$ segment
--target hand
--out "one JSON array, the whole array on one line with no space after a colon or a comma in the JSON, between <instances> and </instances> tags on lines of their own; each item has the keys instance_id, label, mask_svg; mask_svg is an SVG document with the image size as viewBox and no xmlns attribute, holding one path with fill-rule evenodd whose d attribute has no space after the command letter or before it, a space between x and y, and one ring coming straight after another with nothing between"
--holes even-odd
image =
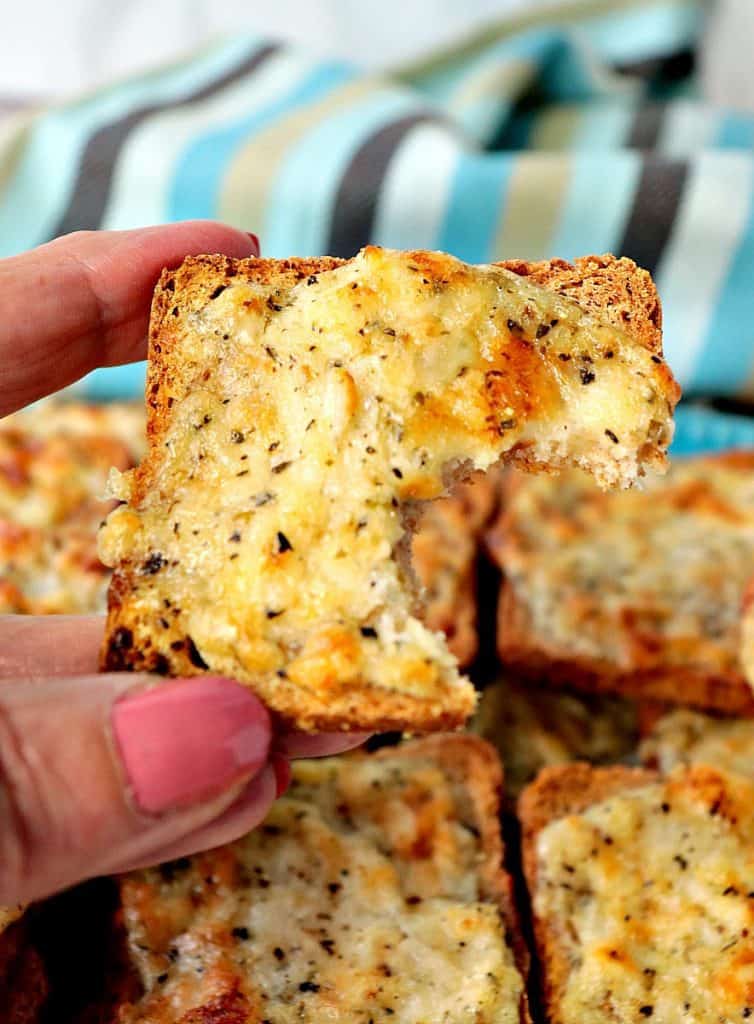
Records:
<instances>
[{"instance_id":1,"label":"hand","mask_svg":"<svg viewBox=\"0 0 754 1024\"><path fill-rule=\"evenodd\" d=\"M215 677L166 681L139 674L96 674L103 629L102 617L46 617L0 616L0 904L27 903L85 878L160 862L231 841L253 828L289 782L289 758L337 753L363 741L363 736L310 736L276 733L267 710L252 692L233 681ZM0 264L0 416L65 385L95 368L144 358L149 302L159 271L190 253L221 252L241 258L258 252L253 236L206 221L136 231L74 234Z\"/></svg>"}]
</instances>

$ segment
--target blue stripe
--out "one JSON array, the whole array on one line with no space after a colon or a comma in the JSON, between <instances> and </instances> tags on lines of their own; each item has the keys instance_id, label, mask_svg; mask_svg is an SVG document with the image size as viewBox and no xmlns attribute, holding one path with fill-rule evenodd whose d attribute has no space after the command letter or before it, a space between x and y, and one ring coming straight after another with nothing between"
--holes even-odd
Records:
<instances>
[{"instance_id":1,"label":"blue stripe","mask_svg":"<svg viewBox=\"0 0 754 1024\"><path fill-rule=\"evenodd\" d=\"M753 149L754 145L754 117L741 114L728 114L722 117L718 132L714 142L715 147L728 148Z\"/></svg>"},{"instance_id":2,"label":"blue stripe","mask_svg":"<svg viewBox=\"0 0 754 1024\"><path fill-rule=\"evenodd\" d=\"M72 387L73 391L94 401L109 401L144 396L145 385L146 361L122 366L96 369Z\"/></svg>"},{"instance_id":3,"label":"blue stripe","mask_svg":"<svg viewBox=\"0 0 754 1024\"><path fill-rule=\"evenodd\" d=\"M287 93L256 112L205 134L191 144L178 162L168 201L168 216L171 221L195 218L210 218L216 215L223 178L237 150L248 143L252 137L273 122L281 119L303 105L313 102L356 78L355 72L345 64L332 62L321 65L303 80L293 85Z\"/></svg>"},{"instance_id":4,"label":"blue stripe","mask_svg":"<svg viewBox=\"0 0 754 1024\"><path fill-rule=\"evenodd\" d=\"M620 98L612 102L595 103L581 107L581 121L572 141L572 148L586 150L609 150L623 147L628 136L638 104L638 96Z\"/></svg>"},{"instance_id":5,"label":"blue stripe","mask_svg":"<svg viewBox=\"0 0 754 1024\"><path fill-rule=\"evenodd\" d=\"M246 37L223 45L196 59L188 66L171 69L120 84L86 99L55 109L41 116L33 128L12 180L3 189L0 204L0 256L10 255L34 246L48 239L60 217L76 177L80 157L91 134L102 126L119 119L146 103L168 102L187 94L218 77L258 47L259 41Z\"/></svg>"},{"instance_id":6,"label":"blue stripe","mask_svg":"<svg viewBox=\"0 0 754 1024\"><path fill-rule=\"evenodd\" d=\"M578 35L605 60L616 63L641 61L656 56L663 56L694 44L700 33L706 4L698 2L677 3L671 2L655 4L627 11L614 11L588 19L578 25Z\"/></svg>"},{"instance_id":7,"label":"blue stripe","mask_svg":"<svg viewBox=\"0 0 754 1024\"><path fill-rule=\"evenodd\" d=\"M754 448L754 419L746 417L722 413L709 409L681 404L676 410L675 416L676 430L670 453L676 456L718 452L738 448Z\"/></svg>"},{"instance_id":8,"label":"blue stripe","mask_svg":"<svg viewBox=\"0 0 754 1024\"><path fill-rule=\"evenodd\" d=\"M751 287L754 280L754 167L750 180L749 203L749 215L724 285L718 299L715 311L711 317L700 355L695 366L687 391L711 393L729 393L735 391L744 384L754 367L754 292Z\"/></svg>"},{"instance_id":9,"label":"blue stripe","mask_svg":"<svg viewBox=\"0 0 754 1024\"><path fill-rule=\"evenodd\" d=\"M509 156L467 153L461 155L450 193L446 215L438 239L438 248L452 253L464 261L475 263L490 261L494 256L494 243L502 208L514 161Z\"/></svg>"},{"instance_id":10,"label":"blue stripe","mask_svg":"<svg viewBox=\"0 0 754 1024\"><path fill-rule=\"evenodd\" d=\"M599 253L614 251L620 243L641 171L641 156L635 152L619 151L608 156L574 155L571 159L571 175L559 222L552 241L552 254L570 259L588 252Z\"/></svg>"}]
</instances>

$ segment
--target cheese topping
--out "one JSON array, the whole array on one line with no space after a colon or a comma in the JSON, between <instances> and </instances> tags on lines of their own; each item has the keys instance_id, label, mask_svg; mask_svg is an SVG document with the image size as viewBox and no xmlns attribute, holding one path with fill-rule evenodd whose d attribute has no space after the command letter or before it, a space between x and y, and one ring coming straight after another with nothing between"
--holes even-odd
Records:
<instances>
[{"instance_id":1,"label":"cheese topping","mask_svg":"<svg viewBox=\"0 0 754 1024\"><path fill-rule=\"evenodd\" d=\"M667 782L648 785L595 804L582 813L556 820L543 829L537 839L537 884L533 910L552 927L568 961L568 976L557 1003L559 1024L632 1024L649 1018L655 1024L736 1024L754 1014L754 785L745 779L725 776L705 767L674 774Z\"/></svg>"},{"instance_id":2,"label":"cheese topping","mask_svg":"<svg viewBox=\"0 0 754 1024\"><path fill-rule=\"evenodd\" d=\"M217 1002L235 991L244 1011L271 1024L321 1024L324 1020L354 1024L518 1024L523 982L516 968L497 906L485 900L479 884L480 845L471 822L464 823L463 792L430 760L399 758L298 763L290 792L275 804L264 824L242 840L218 850L130 876L122 885L131 954L145 986L145 997L122 1018L126 1024L170 1024L194 1008Z\"/></svg>"},{"instance_id":3,"label":"cheese topping","mask_svg":"<svg viewBox=\"0 0 754 1024\"><path fill-rule=\"evenodd\" d=\"M589 480L575 473L557 479L525 478L511 500L503 531L502 560L518 601L525 608L532 639L550 650L582 658L599 658L625 670L662 665L693 665L712 672L739 672L740 601L754 564L754 463L744 457L740 463L709 458L677 460L663 480L651 480L644 490L607 495L597 492Z\"/></svg>"},{"instance_id":4,"label":"cheese topping","mask_svg":"<svg viewBox=\"0 0 754 1024\"><path fill-rule=\"evenodd\" d=\"M687 709L678 709L663 716L654 726L651 733L641 744L639 753L643 761L657 766L659 770L666 773L679 764L702 763L754 778L754 719L717 718Z\"/></svg>"},{"instance_id":5,"label":"cheese topping","mask_svg":"<svg viewBox=\"0 0 754 1024\"><path fill-rule=\"evenodd\" d=\"M23 905L16 905L12 906L0 906L0 934L6 930L11 924L22 916L25 908Z\"/></svg>"},{"instance_id":6,"label":"cheese topping","mask_svg":"<svg viewBox=\"0 0 754 1024\"><path fill-rule=\"evenodd\" d=\"M415 618L413 588L396 556L405 529L399 505L442 495L448 467L472 463L484 470L513 447L540 463L585 462L609 484L628 480L643 460L659 461L671 427L660 358L585 313L576 305L501 268L467 266L442 255L396 253L369 247L351 262L283 289L236 277L212 291L212 299L181 317L181 285L177 283L157 346L169 350L169 375L160 381L166 427L137 477L116 481L115 494L129 503L112 514L101 536L100 555L108 565L130 567L127 587L120 589L135 647L167 671L175 662L175 644L191 641L195 664L268 688L264 699L273 699L276 675L322 698L357 683L427 699L461 686L444 642ZM621 436L619 445L605 435L607 425ZM466 689L467 712L474 702Z\"/></svg>"}]
</instances>

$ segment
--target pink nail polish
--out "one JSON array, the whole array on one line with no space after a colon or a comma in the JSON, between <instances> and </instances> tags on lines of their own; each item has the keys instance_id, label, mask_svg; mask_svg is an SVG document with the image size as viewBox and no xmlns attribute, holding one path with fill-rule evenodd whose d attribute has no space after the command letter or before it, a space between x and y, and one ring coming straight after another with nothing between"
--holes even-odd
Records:
<instances>
[{"instance_id":1,"label":"pink nail polish","mask_svg":"<svg viewBox=\"0 0 754 1024\"><path fill-rule=\"evenodd\" d=\"M256 234L249 232L245 232L251 241L255 250L256 255L259 256L260 254L260 245L258 236Z\"/></svg>"},{"instance_id":2,"label":"pink nail polish","mask_svg":"<svg viewBox=\"0 0 754 1024\"><path fill-rule=\"evenodd\" d=\"M113 706L112 727L116 745L137 805L147 813L157 813L194 804L218 794L244 777L253 777L267 760L271 735L269 715L255 695L237 683L223 678L202 677L192 680L168 682L150 689L128 694Z\"/></svg>"},{"instance_id":3,"label":"pink nail polish","mask_svg":"<svg viewBox=\"0 0 754 1024\"><path fill-rule=\"evenodd\" d=\"M281 754L277 753L273 753L270 757L270 762L275 774L276 786L276 798L280 797L286 792L290 785L291 777L291 766L289 760Z\"/></svg>"}]
</instances>

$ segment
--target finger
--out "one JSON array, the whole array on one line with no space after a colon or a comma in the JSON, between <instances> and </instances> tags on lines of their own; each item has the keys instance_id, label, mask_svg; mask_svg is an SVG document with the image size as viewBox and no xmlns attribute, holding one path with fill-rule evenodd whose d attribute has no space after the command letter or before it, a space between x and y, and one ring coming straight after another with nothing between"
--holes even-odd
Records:
<instances>
[{"instance_id":1,"label":"finger","mask_svg":"<svg viewBox=\"0 0 754 1024\"><path fill-rule=\"evenodd\" d=\"M94 368L135 361L144 357L149 309L153 288L163 267L177 265L188 254L220 252L237 258L258 254L258 241L247 233L209 221L194 221L129 231L79 232L55 240L32 251L0 261L0 416L75 381Z\"/></svg>"},{"instance_id":2,"label":"finger","mask_svg":"<svg viewBox=\"0 0 754 1024\"><path fill-rule=\"evenodd\" d=\"M274 749L291 758L304 758L330 756L342 753L360 746L370 737L370 733L345 733L311 734L290 732L279 735L274 742Z\"/></svg>"},{"instance_id":3,"label":"finger","mask_svg":"<svg viewBox=\"0 0 754 1024\"><path fill-rule=\"evenodd\" d=\"M41 682L33 686L7 682L0 688L0 904L32 901L87 877L112 872L123 864L144 862L220 819L267 763L270 740L270 716L250 691L228 680L211 677L149 685L149 677L111 674ZM254 814L263 814L272 796L265 782L253 812L249 808L236 824L243 829ZM230 837L235 826L231 820L221 834Z\"/></svg>"},{"instance_id":4,"label":"finger","mask_svg":"<svg viewBox=\"0 0 754 1024\"><path fill-rule=\"evenodd\" d=\"M221 846L236 840L247 834L262 822L278 793L278 785L274 768L270 763L245 788L241 795L217 820L176 842L155 851L148 858L115 866L111 870L121 872L142 869Z\"/></svg>"},{"instance_id":5,"label":"finger","mask_svg":"<svg viewBox=\"0 0 754 1024\"><path fill-rule=\"evenodd\" d=\"M104 626L104 616L76 616L70 615L46 616L0 615L0 679L46 679L50 677L93 674L97 671Z\"/></svg>"}]
</instances>

